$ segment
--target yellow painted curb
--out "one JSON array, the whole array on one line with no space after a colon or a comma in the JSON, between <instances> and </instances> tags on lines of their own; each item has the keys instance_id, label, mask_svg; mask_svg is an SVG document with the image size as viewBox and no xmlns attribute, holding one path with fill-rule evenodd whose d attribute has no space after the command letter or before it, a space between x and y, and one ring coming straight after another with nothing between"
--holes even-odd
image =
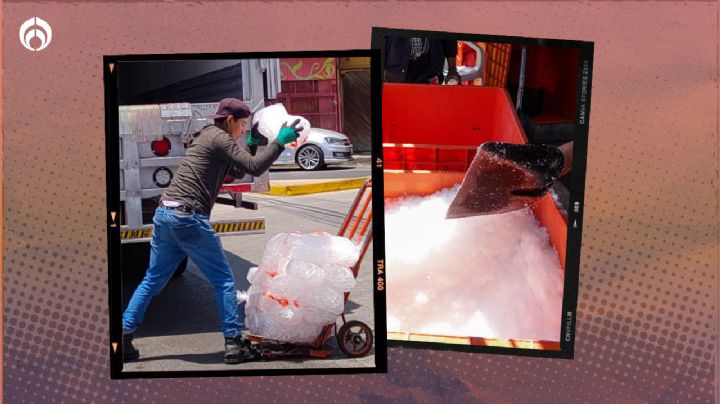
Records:
<instances>
[{"instance_id":1,"label":"yellow painted curb","mask_svg":"<svg viewBox=\"0 0 720 404\"><path fill-rule=\"evenodd\" d=\"M292 185L270 185L270 191L263 193L267 195L286 196L291 196L302 195L326 192L330 192L360 188L368 178L357 178L353 179L345 179L334 181L329 181Z\"/></svg>"}]
</instances>

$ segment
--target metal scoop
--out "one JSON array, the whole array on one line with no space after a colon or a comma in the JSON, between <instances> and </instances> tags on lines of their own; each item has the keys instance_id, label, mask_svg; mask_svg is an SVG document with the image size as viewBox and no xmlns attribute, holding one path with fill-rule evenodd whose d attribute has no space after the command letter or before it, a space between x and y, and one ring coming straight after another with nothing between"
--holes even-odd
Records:
<instances>
[{"instance_id":1,"label":"metal scoop","mask_svg":"<svg viewBox=\"0 0 720 404\"><path fill-rule=\"evenodd\" d=\"M459 190L448 210L446 218L450 219L481 215L505 213L534 205L546 194L560 174L564 164L564 156L558 148L548 145L536 145L489 142L479 146L477 153L466 174Z\"/></svg>"}]
</instances>

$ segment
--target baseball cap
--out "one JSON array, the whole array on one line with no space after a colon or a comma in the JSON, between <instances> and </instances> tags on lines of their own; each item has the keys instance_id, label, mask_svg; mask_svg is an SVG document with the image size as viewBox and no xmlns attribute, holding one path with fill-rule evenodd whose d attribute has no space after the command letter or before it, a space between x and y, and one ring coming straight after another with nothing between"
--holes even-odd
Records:
<instances>
[{"instance_id":1,"label":"baseball cap","mask_svg":"<svg viewBox=\"0 0 720 404\"><path fill-rule=\"evenodd\" d=\"M250 116L250 109L246 106L244 102L238 99L234 98L225 98L220 101L217 112L214 114L207 117L209 119L213 119L224 118L231 115L236 119L244 118Z\"/></svg>"}]
</instances>

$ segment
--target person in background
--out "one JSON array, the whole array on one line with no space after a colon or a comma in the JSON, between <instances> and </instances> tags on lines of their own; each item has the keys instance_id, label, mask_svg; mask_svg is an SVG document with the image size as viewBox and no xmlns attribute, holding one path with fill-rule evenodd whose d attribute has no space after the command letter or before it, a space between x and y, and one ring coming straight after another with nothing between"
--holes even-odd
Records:
<instances>
[{"instance_id":1,"label":"person in background","mask_svg":"<svg viewBox=\"0 0 720 404\"><path fill-rule=\"evenodd\" d=\"M290 126L283 124L276 139L256 154L258 144L261 138L255 125L244 147L239 146L236 142L244 132L250 115L250 109L239 99L227 98L220 101L217 112L209 117L214 123L203 128L191 144L171 183L162 196L153 220L150 261L145 277L135 291L123 315L123 358L127 361L139 359L139 352L132 344L133 334L141 324L151 299L162 291L181 261L188 257L193 260L214 288L219 310L221 328L225 339L224 361L229 364L240 363L255 358L250 343L241 334L242 326L239 318L234 277L218 236L209 221L210 214L226 175L241 177L247 173L258 176L265 172L280 155L286 144L295 141L302 127L298 127L299 118Z\"/></svg>"},{"instance_id":2,"label":"person in background","mask_svg":"<svg viewBox=\"0 0 720 404\"><path fill-rule=\"evenodd\" d=\"M384 68L385 82L406 83L440 83L459 85L461 80L456 67L457 41L421 38L387 36L385 42L385 63ZM447 61L448 75L444 77L444 66Z\"/></svg>"}]
</instances>

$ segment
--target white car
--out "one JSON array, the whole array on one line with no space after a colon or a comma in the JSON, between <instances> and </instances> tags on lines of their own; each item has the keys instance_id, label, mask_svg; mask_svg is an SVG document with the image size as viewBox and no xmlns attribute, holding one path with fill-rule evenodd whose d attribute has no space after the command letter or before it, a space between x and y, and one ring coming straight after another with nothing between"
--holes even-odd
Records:
<instances>
[{"instance_id":1,"label":"white car","mask_svg":"<svg viewBox=\"0 0 720 404\"><path fill-rule=\"evenodd\" d=\"M305 144L298 147L293 143L286 146L285 150L272 166L284 166L296 164L304 170L316 170L324 168L328 164L333 164L346 163L352 161L353 147L346 135L330 130L318 128L311 128L310 133Z\"/></svg>"}]
</instances>

